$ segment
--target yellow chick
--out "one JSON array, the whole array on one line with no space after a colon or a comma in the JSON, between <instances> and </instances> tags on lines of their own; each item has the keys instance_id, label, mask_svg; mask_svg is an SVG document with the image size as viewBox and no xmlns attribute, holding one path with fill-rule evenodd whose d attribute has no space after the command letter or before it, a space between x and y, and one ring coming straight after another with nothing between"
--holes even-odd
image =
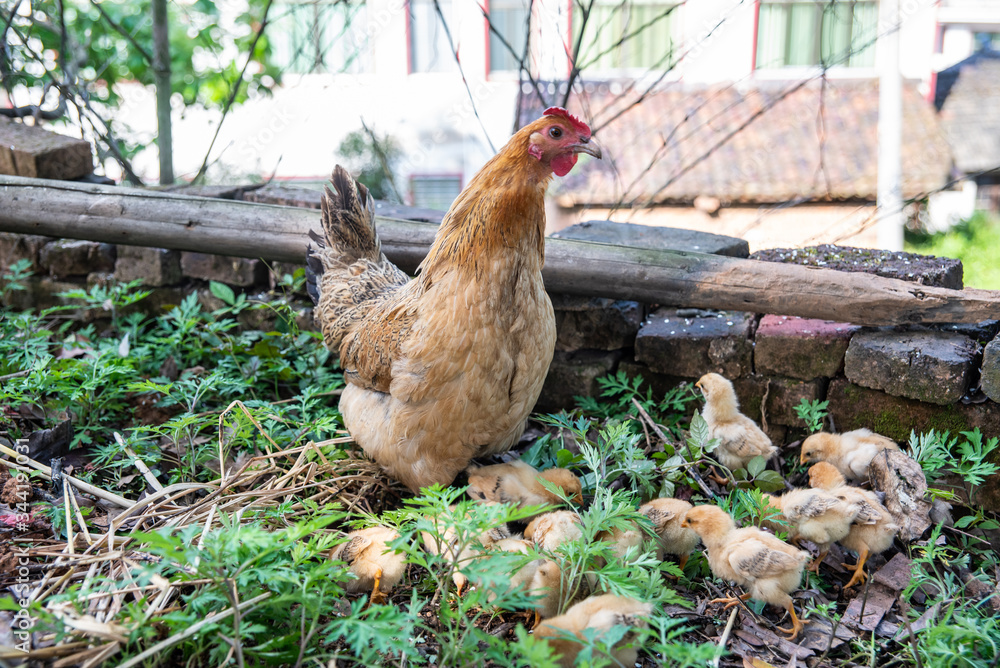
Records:
<instances>
[{"instance_id":1,"label":"yellow chick","mask_svg":"<svg viewBox=\"0 0 1000 668\"><path fill-rule=\"evenodd\" d=\"M539 549L550 551L554 550L561 544L582 538L583 535L579 516L573 511L555 511L535 517L527 526L524 533L525 538L532 540Z\"/></svg>"},{"instance_id":2,"label":"yellow chick","mask_svg":"<svg viewBox=\"0 0 1000 668\"><path fill-rule=\"evenodd\" d=\"M855 481L867 479L869 466L873 458L882 450L899 450L898 446L893 440L865 429L859 429L837 435L821 431L806 438L801 447L800 463L829 462L846 478Z\"/></svg>"},{"instance_id":3,"label":"yellow chick","mask_svg":"<svg viewBox=\"0 0 1000 668\"><path fill-rule=\"evenodd\" d=\"M583 646L581 642L570 639L567 635L571 634L583 641L585 629L595 629L599 636L617 626L627 626L633 628L644 628L646 624L645 618L652 614L653 606L627 597L609 594L590 597L572 606L563 615L547 620L536 629L535 636L543 639L560 655L559 662L565 668L572 668L575 664L577 656ZM629 633L611 649L610 657L617 666L632 666L637 661L637 648L632 645L634 638Z\"/></svg>"},{"instance_id":4,"label":"yellow chick","mask_svg":"<svg viewBox=\"0 0 1000 668\"><path fill-rule=\"evenodd\" d=\"M394 530L384 526L374 526L348 533L347 541L334 547L330 554L331 559L344 561L356 578L347 582L345 588L348 593L362 593L371 590L371 602L380 603L385 601L385 594L401 581L406 567L403 554L391 551L388 544L399 538L399 534Z\"/></svg>"},{"instance_id":5,"label":"yellow chick","mask_svg":"<svg viewBox=\"0 0 1000 668\"><path fill-rule=\"evenodd\" d=\"M854 572L845 589L868 579L863 567L870 555L882 553L891 547L899 528L874 492L847 485L844 477L831 463L821 462L810 467L809 472L810 486L828 491L840 499L859 506L859 511L849 532L840 542L841 546L856 552L858 556L857 565L842 564L846 568Z\"/></svg>"},{"instance_id":6,"label":"yellow chick","mask_svg":"<svg viewBox=\"0 0 1000 668\"><path fill-rule=\"evenodd\" d=\"M684 525L699 534L707 549L709 566L714 575L750 589L748 593L736 598L714 599L712 603L724 602L728 608L749 597L782 607L789 613L792 623L791 629L777 629L790 635L790 639L796 638L804 625L797 617L790 593L798 588L805 563L811 559L809 553L792 547L770 534L754 527L737 529L731 517L717 506L701 505L691 509L685 514Z\"/></svg>"},{"instance_id":7,"label":"yellow chick","mask_svg":"<svg viewBox=\"0 0 1000 668\"><path fill-rule=\"evenodd\" d=\"M630 550L632 550L631 555L633 559L641 553L641 547L645 536L639 526L634 523L630 522L628 529L620 529L616 528L609 531L602 531L597 533L596 540L610 543L613 549L613 553L618 560L624 562Z\"/></svg>"},{"instance_id":8,"label":"yellow chick","mask_svg":"<svg viewBox=\"0 0 1000 668\"><path fill-rule=\"evenodd\" d=\"M513 503L521 507L532 505L550 504L557 505L562 503L561 499L544 488L538 479L543 479L563 489L567 498L579 504L583 502L581 482L578 477L567 469L553 468L540 472L521 460L515 460L508 463L467 469L469 485L468 492L473 499L503 503Z\"/></svg>"},{"instance_id":9,"label":"yellow chick","mask_svg":"<svg viewBox=\"0 0 1000 668\"><path fill-rule=\"evenodd\" d=\"M683 526L683 521L685 513L692 508L691 504L683 500L671 498L657 498L640 507L638 512L646 516L652 523L658 539L657 556L662 561L665 554L669 554L678 556L681 569L685 567L689 557L698 544L699 536L692 530Z\"/></svg>"},{"instance_id":10,"label":"yellow chick","mask_svg":"<svg viewBox=\"0 0 1000 668\"><path fill-rule=\"evenodd\" d=\"M475 544L469 544L460 547L457 543L458 538L455 529L450 526L439 525L439 531L442 540L438 541L433 534L424 531L421 535L424 547L430 554L443 555L457 565L459 569L470 561L478 556L479 552ZM502 524L484 533L477 538L484 549L489 547L498 541L512 537L507 524ZM468 583L468 579L460 570L456 570L452 577L458 595L461 595ZM455 505L449 508L454 511Z\"/></svg>"},{"instance_id":11,"label":"yellow chick","mask_svg":"<svg viewBox=\"0 0 1000 668\"><path fill-rule=\"evenodd\" d=\"M768 460L775 454L776 448L767 436L755 423L740 412L737 398L731 382L719 374L709 373L701 377L696 385L702 392L706 401L703 416L708 426L711 438L718 439L719 443L713 454L727 469L734 470L746 467L748 462L755 457L762 456Z\"/></svg>"},{"instance_id":12,"label":"yellow chick","mask_svg":"<svg viewBox=\"0 0 1000 668\"><path fill-rule=\"evenodd\" d=\"M534 601L535 619L533 627L536 627L541 619L557 615L562 591L561 570L554 561L546 559L535 559L519 569L511 578L511 586L523 588L529 594L539 597ZM522 554L528 554L532 545L529 541L518 538L506 538L493 544L493 549Z\"/></svg>"},{"instance_id":13,"label":"yellow chick","mask_svg":"<svg viewBox=\"0 0 1000 668\"><path fill-rule=\"evenodd\" d=\"M804 539L811 541L816 545L819 552L818 556L807 566L807 570L818 573L820 563L824 560L832 544L845 538L861 509L859 505L840 499L831 493L817 489L796 489L779 496L763 495L769 504L780 511L781 515L787 522L791 542L797 545L799 540Z\"/></svg>"}]
</instances>

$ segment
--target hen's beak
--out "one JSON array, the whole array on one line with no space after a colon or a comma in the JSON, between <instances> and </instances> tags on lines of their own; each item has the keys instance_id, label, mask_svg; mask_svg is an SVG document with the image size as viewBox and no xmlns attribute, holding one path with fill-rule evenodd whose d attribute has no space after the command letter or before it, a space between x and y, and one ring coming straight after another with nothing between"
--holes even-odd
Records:
<instances>
[{"instance_id":1,"label":"hen's beak","mask_svg":"<svg viewBox=\"0 0 1000 668\"><path fill-rule=\"evenodd\" d=\"M585 139L581 138L580 143L573 145L573 151L576 153L585 153L598 159L602 159L602 152L599 146L592 142L589 138Z\"/></svg>"}]
</instances>

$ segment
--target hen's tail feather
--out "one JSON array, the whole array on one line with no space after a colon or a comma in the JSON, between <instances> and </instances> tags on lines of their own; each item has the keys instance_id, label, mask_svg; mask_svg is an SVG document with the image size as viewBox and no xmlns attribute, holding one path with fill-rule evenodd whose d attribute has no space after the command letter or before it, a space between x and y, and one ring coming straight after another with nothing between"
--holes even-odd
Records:
<instances>
[{"instance_id":1,"label":"hen's tail feather","mask_svg":"<svg viewBox=\"0 0 1000 668\"><path fill-rule=\"evenodd\" d=\"M306 287L315 305L315 318L321 326L327 348L336 349L345 335L370 309L408 282L409 277L389 261L381 251L381 244L375 228L374 203L367 188L354 180L344 168L337 165L331 179L332 190L326 186L321 203L322 236L310 230L310 238L315 245L310 245L306 259Z\"/></svg>"}]
</instances>

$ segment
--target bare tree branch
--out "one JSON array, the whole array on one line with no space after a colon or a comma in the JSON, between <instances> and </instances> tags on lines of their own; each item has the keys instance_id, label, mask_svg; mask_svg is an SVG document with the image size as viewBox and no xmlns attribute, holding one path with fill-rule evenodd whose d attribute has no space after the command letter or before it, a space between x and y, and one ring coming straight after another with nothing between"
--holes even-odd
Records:
<instances>
[{"instance_id":1,"label":"bare tree branch","mask_svg":"<svg viewBox=\"0 0 1000 668\"><path fill-rule=\"evenodd\" d=\"M437 14L444 28L450 49L454 57L471 104L473 112L480 125L488 144L489 144L491 152L496 153L496 149L482 119L479 114L475 99L470 88L449 28L446 20L440 6L439 0L432 0Z\"/></svg>"},{"instance_id":2,"label":"bare tree branch","mask_svg":"<svg viewBox=\"0 0 1000 668\"><path fill-rule=\"evenodd\" d=\"M108 24L113 29L125 38L131 45L143 58L149 64L153 64L153 57L144 47L135 40L134 36L123 27L112 19L96 0L90 0L91 5L99 12L101 16Z\"/></svg>"},{"instance_id":3,"label":"bare tree branch","mask_svg":"<svg viewBox=\"0 0 1000 668\"><path fill-rule=\"evenodd\" d=\"M257 44L263 35L266 28L269 24L268 16L274 0L268 0L263 13L260 24L248 51L246 60L236 80L232 85L229 96L224 107L222 116L219 121L201 166L191 182L197 182L203 178L208 166L211 152L217 139L222 126L229 112L242 85L247 68L253 59Z\"/></svg>"}]
</instances>

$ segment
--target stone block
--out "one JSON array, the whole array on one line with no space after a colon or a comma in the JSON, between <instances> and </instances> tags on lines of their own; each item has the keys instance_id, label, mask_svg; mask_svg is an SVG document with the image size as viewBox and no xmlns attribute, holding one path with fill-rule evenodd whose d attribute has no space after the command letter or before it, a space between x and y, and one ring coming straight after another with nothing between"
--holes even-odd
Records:
<instances>
[{"instance_id":1,"label":"stone block","mask_svg":"<svg viewBox=\"0 0 1000 668\"><path fill-rule=\"evenodd\" d=\"M135 246L119 245L115 269L115 276L117 280L125 282L135 280L141 280L144 286L159 287L179 283L182 277L179 252L165 249Z\"/></svg>"},{"instance_id":2,"label":"stone block","mask_svg":"<svg viewBox=\"0 0 1000 668\"><path fill-rule=\"evenodd\" d=\"M222 282L230 285L246 287L263 282L266 278L267 267L259 260L193 252L181 252L181 268L184 275L196 279Z\"/></svg>"},{"instance_id":3,"label":"stone block","mask_svg":"<svg viewBox=\"0 0 1000 668\"><path fill-rule=\"evenodd\" d=\"M37 271L39 267L39 254L44 245L54 240L49 237L34 235L25 235L13 233L0 232L0 273L6 273L7 269L19 260L26 259L31 262L33 271Z\"/></svg>"},{"instance_id":4,"label":"stone block","mask_svg":"<svg viewBox=\"0 0 1000 668\"><path fill-rule=\"evenodd\" d=\"M941 331L956 332L964 335L984 345L994 338L1000 331L1000 320L984 320L977 323L956 323L931 326L930 329Z\"/></svg>"},{"instance_id":5,"label":"stone block","mask_svg":"<svg viewBox=\"0 0 1000 668\"><path fill-rule=\"evenodd\" d=\"M818 246L796 249L769 249L753 252L751 259L822 267L841 271L871 273L879 276L915 282L920 284L955 289L963 289L963 267L960 260L909 253L849 247L826 244Z\"/></svg>"},{"instance_id":6,"label":"stone block","mask_svg":"<svg viewBox=\"0 0 1000 668\"><path fill-rule=\"evenodd\" d=\"M93 171L93 157L90 143L84 140L52 132L42 127L29 125L0 117L0 145L3 149L0 153L0 173L15 176L46 179L70 180L85 176Z\"/></svg>"},{"instance_id":7,"label":"stone block","mask_svg":"<svg viewBox=\"0 0 1000 668\"><path fill-rule=\"evenodd\" d=\"M759 374L783 376L805 380L835 376L840 371L851 336L861 328L849 324L786 316L764 315L760 322L755 335L754 358L755 369Z\"/></svg>"},{"instance_id":8,"label":"stone block","mask_svg":"<svg viewBox=\"0 0 1000 668\"><path fill-rule=\"evenodd\" d=\"M958 401L968 391L974 361L978 353L978 344L962 334L947 332L912 331L896 331L889 328L875 331L859 333L852 338L845 357L845 375L853 383L895 395L935 404L944 405Z\"/></svg>"},{"instance_id":9,"label":"stone block","mask_svg":"<svg viewBox=\"0 0 1000 668\"><path fill-rule=\"evenodd\" d=\"M1000 403L1000 336L988 344L984 350L981 371L981 388L986 395L995 402Z\"/></svg>"},{"instance_id":10,"label":"stone block","mask_svg":"<svg viewBox=\"0 0 1000 668\"><path fill-rule=\"evenodd\" d=\"M542 391L536 404L536 410L549 411L573 408L576 404L574 396L600 396L601 389L596 380L613 372L617 363L623 357L620 351L591 351L585 350L573 352L556 352L547 374Z\"/></svg>"},{"instance_id":11,"label":"stone block","mask_svg":"<svg viewBox=\"0 0 1000 668\"><path fill-rule=\"evenodd\" d=\"M37 275L28 278L22 284L25 289L8 292L6 305L16 310L31 310L35 311L56 306L78 303L78 301L63 298L58 296L60 293L87 288L81 283L58 280L50 277ZM80 312L68 311L59 314L71 318L80 318Z\"/></svg>"},{"instance_id":12,"label":"stone block","mask_svg":"<svg viewBox=\"0 0 1000 668\"><path fill-rule=\"evenodd\" d=\"M635 345L635 359L656 372L686 378L698 378L709 371L719 373L731 380L751 372L753 345L750 338L755 316L751 313L727 311L698 311L687 309L660 308L650 315L637 334Z\"/></svg>"},{"instance_id":13,"label":"stone block","mask_svg":"<svg viewBox=\"0 0 1000 668\"><path fill-rule=\"evenodd\" d=\"M580 223L570 226L551 235L552 237L584 241L588 241L660 250L674 250L712 254L743 258L749 257L749 249L748 242L738 238L691 230L667 227L622 223L604 220L594 220Z\"/></svg>"},{"instance_id":14,"label":"stone block","mask_svg":"<svg viewBox=\"0 0 1000 668\"><path fill-rule=\"evenodd\" d=\"M114 270L116 250L114 245L90 241L64 239L51 242L42 247L39 253L39 265L52 276L59 278L75 276L85 276L93 272L110 272Z\"/></svg>"},{"instance_id":15,"label":"stone block","mask_svg":"<svg viewBox=\"0 0 1000 668\"><path fill-rule=\"evenodd\" d=\"M555 314L557 333L556 350L567 351L586 349L603 350L616 350L633 346L644 312L643 306L637 302L602 298L592 298L553 294L552 299Z\"/></svg>"},{"instance_id":16,"label":"stone block","mask_svg":"<svg viewBox=\"0 0 1000 668\"><path fill-rule=\"evenodd\" d=\"M811 401L821 399L825 388L825 379L805 381L789 378L754 374L733 380L734 389L740 402L741 412L759 424L762 418L761 407L764 406L768 423L800 428L806 424L798 417L794 409L802 400Z\"/></svg>"}]
</instances>

